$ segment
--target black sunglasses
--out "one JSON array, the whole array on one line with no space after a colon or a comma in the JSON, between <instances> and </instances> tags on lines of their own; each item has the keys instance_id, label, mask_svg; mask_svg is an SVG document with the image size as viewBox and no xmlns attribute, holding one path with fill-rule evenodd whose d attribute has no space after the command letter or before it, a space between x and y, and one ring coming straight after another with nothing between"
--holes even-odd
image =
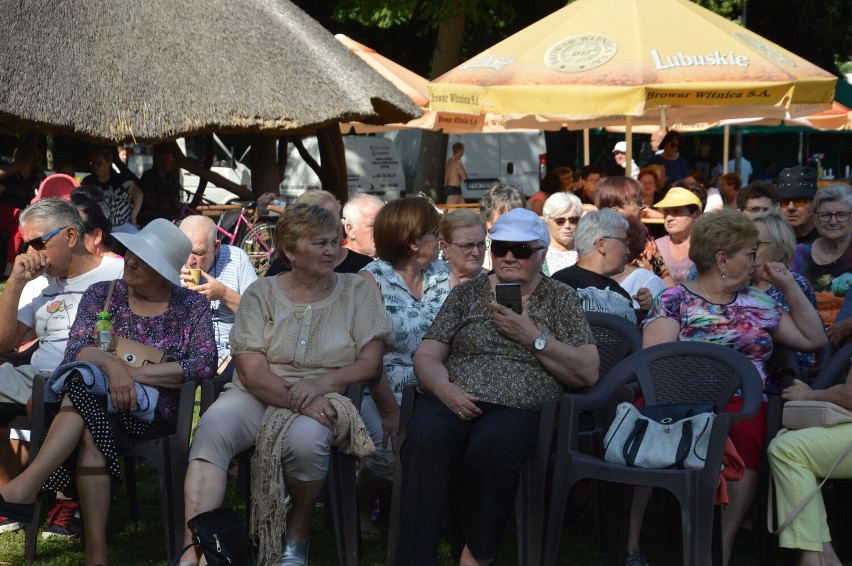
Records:
<instances>
[{"instance_id":1,"label":"black sunglasses","mask_svg":"<svg viewBox=\"0 0 852 566\"><path fill-rule=\"evenodd\" d=\"M511 251L513 256L517 259L528 259L537 251L544 249L543 247L533 247L524 243L513 243L502 241L492 241L490 245L490 249L493 256L496 257L501 258L505 256Z\"/></svg>"},{"instance_id":2,"label":"black sunglasses","mask_svg":"<svg viewBox=\"0 0 852 566\"><path fill-rule=\"evenodd\" d=\"M48 241L63 230L68 226L56 229L31 240L23 242L20 247L21 251L20 253L26 253L30 247L38 251L43 251L47 245Z\"/></svg>"},{"instance_id":3,"label":"black sunglasses","mask_svg":"<svg viewBox=\"0 0 852 566\"><path fill-rule=\"evenodd\" d=\"M579 222L580 218L579 216L574 216L570 217L566 217L550 218L557 226L563 226L567 221L572 225L577 226Z\"/></svg>"}]
</instances>

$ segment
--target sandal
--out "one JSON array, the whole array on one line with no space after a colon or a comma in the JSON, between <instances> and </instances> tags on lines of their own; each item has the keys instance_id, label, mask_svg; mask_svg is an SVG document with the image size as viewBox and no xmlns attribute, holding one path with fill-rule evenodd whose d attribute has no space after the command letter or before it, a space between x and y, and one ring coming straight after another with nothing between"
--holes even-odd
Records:
<instances>
[{"instance_id":1,"label":"sandal","mask_svg":"<svg viewBox=\"0 0 852 566\"><path fill-rule=\"evenodd\" d=\"M360 514L360 521L361 537L363 541L370 542L379 542L383 540L383 533L374 523L370 514Z\"/></svg>"}]
</instances>

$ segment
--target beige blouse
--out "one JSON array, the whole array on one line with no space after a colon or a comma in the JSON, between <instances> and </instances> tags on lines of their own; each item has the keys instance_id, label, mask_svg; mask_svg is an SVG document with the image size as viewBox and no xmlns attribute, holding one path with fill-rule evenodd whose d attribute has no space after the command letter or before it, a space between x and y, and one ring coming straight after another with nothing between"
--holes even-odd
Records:
<instances>
[{"instance_id":1,"label":"beige blouse","mask_svg":"<svg viewBox=\"0 0 852 566\"><path fill-rule=\"evenodd\" d=\"M277 285L276 277L261 278L250 286L242 296L230 336L231 354L236 356L242 353L255 352L265 355L272 372L290 382L306 377L318 376L333 370L352 364L363 347L374 339L380 339L387 344L391 344L391 326L385 309L376 292L364 278L354 274L336 274L337 282L330 296L313 304L300 321L294 314L304 312L306 305L294 305ZM233 382L239 385L239 375L236 371Z\"/></svg>"}]
</instances>

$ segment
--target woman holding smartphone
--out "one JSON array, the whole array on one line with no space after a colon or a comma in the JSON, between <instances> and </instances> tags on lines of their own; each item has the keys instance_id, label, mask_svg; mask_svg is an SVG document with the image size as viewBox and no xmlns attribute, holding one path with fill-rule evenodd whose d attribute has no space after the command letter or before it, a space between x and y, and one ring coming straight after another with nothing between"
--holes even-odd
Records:
<instances>
[{"instance_id":1,"label":"woman holding smartphone","mask_svg":"<svg viewBox=\"0 0 852 566\"><path fill-rule=\"evenodd\" d=\"M414 371L421 393L416 399L399 457L402 467L402 511L397 553L397 565L435 564L450 480L459 468L464 471L461 506L465 511L465 542L460 565L485 564L497 555L502 524L512 513L520 473L535 447L541 406L548 400L561 396L565 387L584 388L596 383L600 358L575 290L540 273L550 238L546 224L532 211L516 208L499 217L490 230L493 271L488 277L478 277L454 287L414 356ZM520 305L520 314L502 302Z\"/></svg>"}]
</instances>

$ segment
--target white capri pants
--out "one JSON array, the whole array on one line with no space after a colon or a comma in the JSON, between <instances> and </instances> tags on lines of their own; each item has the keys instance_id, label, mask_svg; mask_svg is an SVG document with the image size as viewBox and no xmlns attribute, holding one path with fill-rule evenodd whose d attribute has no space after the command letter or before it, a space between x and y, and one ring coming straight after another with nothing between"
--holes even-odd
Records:
<instances>
[{"instance_id":1,"label":"white capri pants","mask_svg":"<svg viewBox=\"0 0 852 566\"><path fill-rule=\"evenodd\" d=\"M227 470L231 459L254 445L262 417L268 405L241 388L228 385L225 390L202 416L194 432L189 457L190 461L197 459L208 461L223 470ZM303 481L325 480L327 474L332 435L330 430L311 417L301 415L295 419L285 435L285 451L283 459L284 473L288 477Z\"/></svg>"}]
</instances>

